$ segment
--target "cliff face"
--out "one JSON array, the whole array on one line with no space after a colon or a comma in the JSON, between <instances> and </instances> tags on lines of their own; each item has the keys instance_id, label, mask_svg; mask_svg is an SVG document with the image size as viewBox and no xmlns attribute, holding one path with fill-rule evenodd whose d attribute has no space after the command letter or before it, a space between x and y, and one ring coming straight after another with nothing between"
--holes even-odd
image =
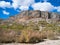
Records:
<instances>
[{"instance_id":1,"label":"cliff face","mask_svg":"<svg viewBox=\"0 0 60 45\"><path fill-rule=\"evenodd\" d=\"M27 20L38 18L40 18L40 20L46 20L48 22L54 21L52 22L60 21L60 14L50 12L46 12L37 10L33 11L23 11L19 14L9 18L9 19L5 21L10 22L25 22Z\"/></svg>"}]
</instances>

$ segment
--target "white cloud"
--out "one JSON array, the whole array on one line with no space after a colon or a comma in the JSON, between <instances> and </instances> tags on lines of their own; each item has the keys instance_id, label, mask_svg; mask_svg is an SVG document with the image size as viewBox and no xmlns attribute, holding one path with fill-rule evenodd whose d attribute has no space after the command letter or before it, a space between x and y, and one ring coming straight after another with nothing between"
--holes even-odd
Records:
<instances>
[{"instance_id":1,"label":"white cloud","mask_svg":"<svg viewBox=\"0 0 60 45\"><path fill-rule=\"evenodd\" d=\"M0 1L0 7L2 8L6 8L4 7L10 8L11 7L10 2Z\"/></svg>"},{"instance_id":2,"label":"white cloud","mask_svg":"<svg viewBox=\"0 0 60 45\"><path fill-rule=\"evenodd\" d=\"M25 10L29 10L29 6L33 6L31 7L35 10L46 11L52 11L53 9L57 9L58 12L60 12L60 6L56 7L54 7L51 3L47 2L47 0L44 0L45 2L42 3L42 2L35 3L35 0L12 0L13 3L11 5L10 2L0 1L0 7L3 8L13 8L17 11L16 9L19 9L18 12L21 10L21 11Z\"/></svg>"},{"instance_id":3,"label":"white cloud","mask_svg":"<svg viewBox=\"0 0 60 45\"><path fill-rule=\"evenodd\" d=\"M28 7L35 2L33 1L35 0L11 0L13 1L12 6L14 9L21 8L19 7L26 6L24 7L28 6ZM23 10L24 10L24 9L23 8Z\"/></svg>"},{"instance_id":4,"label":"white cloud","mask_svg":"<svg viewBox=\"0 0 60 45\"><path fill-rule=\"evenodd\" d=\"M58 12L60 12L60 6L54 8L57 9Z\"/></svg>"},{"instance_id":5,"label":"white cloud","mask_svg":"<svg viewBox=\"0 0 60 45\"><path fill-rule=\"evenodd\" d=\"M50 11L54 9L54 7L51 3L47 2L42 2L44 3L38 2L40 3L36 3L32 5L33 9L36 10L46 11Z\"/></svg>"},{"instance_id":6,"label":"white cloud","mask_svg":"<svg viewBox=\"0 0 60 45\"><path fill-rule=\"evenodd\" d=\"M4 10L3 13L4 14L9 15L10 13Z\"/></svg>"},{"instance_id":7,"label":"white cloud","mask_svg":"<svg viewBox=\"0 0 60 45\"><path fill-rule=\"evenodd\" d=\"M20 6L20 10L28 10L30 8L27 6Z\"/></svg>"},{"instance_id":8,"label":"white cloud","mask_svg":"<svg viewBox=\"0 0 60 45\"><path fill-rule=\"evenodd\" d=\"M23 6L28 6L34 3L34 0L22 0L24 1L21 0L20 4Z\"/></svg>"},{"instance_id":9,"label":"white cloud","mask_svg":"<svg viewBox=\"0 0 60 45\"><path fill-rule=\"evenodd\" d=\"M18 8L20 4L20 0L11 0L13 1L12 6L15 10L16 9Z\"/></svg>"}]
</instances>

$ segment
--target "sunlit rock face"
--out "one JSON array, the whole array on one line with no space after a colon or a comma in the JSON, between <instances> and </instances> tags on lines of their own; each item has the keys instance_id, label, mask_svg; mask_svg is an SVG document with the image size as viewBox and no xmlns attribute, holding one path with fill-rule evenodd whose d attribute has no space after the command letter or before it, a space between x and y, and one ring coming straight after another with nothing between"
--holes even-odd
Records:
<instances>
[{"instance_id":1,"label":"sunlit rock face","mask_svg":"<svg viewBox=\"0 0 60 45\"><path fill-rule=\"evenodd\" d=\"M24 22L28 21L32 19L37 20L38 17L39 19L38 20L42 21L43 20L49 22L55 22L60 21L60 14L59 14L52 12L41 11L37 10L33 11L31 10L27 10L29 11L22 11L21 13L14 16L12 16L8 19L4 21L10 22L14 23L13 22L21 23L19 22Z\"/></svg>"}]
</instances>

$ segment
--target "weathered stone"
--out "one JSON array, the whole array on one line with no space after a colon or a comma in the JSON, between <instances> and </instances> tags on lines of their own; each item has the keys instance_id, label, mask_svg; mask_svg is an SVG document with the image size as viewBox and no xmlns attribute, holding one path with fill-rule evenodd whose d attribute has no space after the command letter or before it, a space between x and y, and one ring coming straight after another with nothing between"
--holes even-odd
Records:
<instances>
[{"instance_id":1,"label":"weathered stone","mask_svg":"<svg viewBox=\"0 0 60 45\"><path fill-rule=\"evenodd\" d=\"M29 10L31 11L27 10L29 11L23 11L17 15L13 16L12 16L8 19L2 22L10 22L14 23L15 22L19 23L22 22L26 22L26 20L29 20L35 18L41 18L39 19L44 20L48 22L55 22L60 21L60 14L59 14L52 12L47 12L36 10L35 11Z\"/></svg>"}]
</instances>

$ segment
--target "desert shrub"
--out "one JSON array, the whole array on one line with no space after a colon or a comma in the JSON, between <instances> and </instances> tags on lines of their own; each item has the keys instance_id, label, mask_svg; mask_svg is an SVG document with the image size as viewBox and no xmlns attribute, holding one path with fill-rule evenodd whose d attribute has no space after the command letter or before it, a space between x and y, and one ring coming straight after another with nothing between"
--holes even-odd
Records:
<instances>
[{"instance_id":1,"label":"desert shrub","mask_svg":"<svg viewBox=\"0 0 60 45\"><path fill-rule=\"evenodd\" d=\"M38 32L40 31L34 30L22 30L19 32L18 30L16 34L16 32L11 30L5 31L3 29L2 34L2 36L0 32L0 42L6 42L4 43L11 42L19 42L32 43L40 42L44 40L45 39L57 39L56 36L55 32L51 30L45 30Z\"/></svg>"},{"instance_id":2,"label":"desert shrub","mask_svg":"<svg viewBox=\"0 0 60 45\"><path fill-rule=\"evenodd\" d=\"M0 43L8 43L15 42L14 38L15 40L15 32L13 31L3 31L1 36L0 37Z\"/></svg>"},{"instance_id":3,"label":"desert shrub","mask_svg":"<svg viewBox=\"0 0 60 45\"><path fill-rule=\"evenodd\" d=\"M4 29L9 27L6 25L0 25L0 28L3 28Z\"/></svg>"},{"instance_id":4,"label":"desert shrub","mask_svg":"<svg viewBox=\"0 0 60 45\"><path fill-rule=\"evenodd\" d=\"M41 41L43 40L41 36L39 31L29 30L23 30L21 34L18 39L19 39L19 42L30 42L28 43L32 42L31 43L38 41L36 42ZM33 38L34 38L34 39L33 40Z\"/></svg>"},{"instance_id":5,"label":"desert shrub","mask_svg":"<svg viewBox=\"0 0 60 45\"><path fill-rule=\"evenodd\" d=\"M30 26L28 25L26 29L29 30L39 30L39 29L38 25L34 25Z\"/></svg>"},{"instance_id":6,"label":"desert shrub","mask_svg":"<svg viewBox=\"0 0 60 45\"><path fill-rule=\"evenodd\" d=\"M29 42L32 43L38 43L44 41L44 40L37 37L32 37Z\"/></svg>"},{"instance_id":7,"label":"desert shrub","mask_svg":"<svg viewBox=\"0 0 60 45\"><path fill-rule=\"evenodd\" d=\"M19 29L19 30L24 28L25 27L21 24L17 25L19 24L15 24L11 26L9 26L9 29Z\"/></svg>"},{"instance_id":8,"label":"desert shrub","mask_svg":"<svg viewBox=\"0 0 60 45\"><path fill-rule=\"evenodd\" d=\"M39 30L39 26L34 22L30 21L27 25L27 30Z\"/></svg>"},{"instance_id":9,"label":"desert shrub","mask_svg":"<svg viewBox=\"0 0 60 45\"><path fill-rule=\"evenodd\" d=\"M56 35L57 37L56 33L58 33L52 30L45 30L41 32L43 33L41 34L46 34L43 36L47 39L49 39L53 40L57 39Z\"/></svg>"},{"instance_id":10,"label":"desert shrub","mask_svg":"<svg viewBox=\"0 0 60 45\"><path fill-rule=\"evenodd\" d=\"M45 26L48 24L46 21L40 21L39 20L38 25Z\"/></svg>"},{"instance_id":11,"label":"desert shrub","mask_svg":"<svg viewBox=\"0 0 60 45\"><path fill-rule=\"evenodd\" d=\"M56 34L57 33L51 30L49 31L47 31L47 38L50 39L54 40L57 39Z\"/></svg>"},{"instance_id":12,"label":"desert shrub","mask_svg":"<svg viewBox=\"0 0 60 45\"><path fill-rule=\"evenodd\" d=\"M56 29L58 30L56 30L59 34L60 32L60 26L57 26Z\"/></svg>"}]
</instances>

